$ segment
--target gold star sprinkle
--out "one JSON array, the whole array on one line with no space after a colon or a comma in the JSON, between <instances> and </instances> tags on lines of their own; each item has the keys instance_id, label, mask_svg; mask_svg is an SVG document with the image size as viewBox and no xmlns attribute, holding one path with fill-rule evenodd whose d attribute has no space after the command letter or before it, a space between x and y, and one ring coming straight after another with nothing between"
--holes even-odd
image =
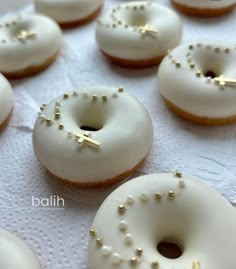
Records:
<instances>
[{"instance_id":1,"label":"gold star sprinkle","mask_svg":"<svg viewBox=\"0 0 236 269\"><path fill-rule=\"evenodd\" d=\"M77 134L74 136L78 139L77 141L80 145L85 146L83 145L87 146L85 145L99 149L101 145L101 143L100 142L96 140L91 138L91 132L87 131L83 134Z\"/></svg>"},{"instance_id":2,"label":"gold star sprinkle","mask_svg":"<svg viewBox=\"0 0 236 269\"><path fill-rule=\"evenodd\" d=\"M231 87L236 88L236 79L228 78L224 77L224 75L222 75L220 76L215 78L214 80L221 86L227 86Z\"/></svg>"},{"instance_id":3,"label":"gold star sprinkle","mask_svg":"<svg viewBox=\"0 0 236 269\"><path fill-rule=\"evenodd\" d=\"M145 34L145 35L147 34L152 36L156 36L158 32L156 29L152 28L149 24L145 24L144 26L139 27L139 31L141 34Z\"/></svg>"},{"instance_id":4,"label":"gold star sprinkle","mask_svg":"<svg viewBox=\"0 0 236 269\"><path fill-rule=\"evenodd\" d=\"M200 269L200 262L198 261L193 261L192 269Z\"/></svg>"},{"instance_id":5,"label":"gold star sprinkle","mask_svg":"<svg viewBox=\"0 0 236 269\"><path fill-rule=\"evenodd\" d=\"M37 36L37 34L33 32L30 32L26 30L22 30L19 32L20 33L16 35L16 38L20 41L32 40L36 38Z\"/></svg>"}]
</instances>

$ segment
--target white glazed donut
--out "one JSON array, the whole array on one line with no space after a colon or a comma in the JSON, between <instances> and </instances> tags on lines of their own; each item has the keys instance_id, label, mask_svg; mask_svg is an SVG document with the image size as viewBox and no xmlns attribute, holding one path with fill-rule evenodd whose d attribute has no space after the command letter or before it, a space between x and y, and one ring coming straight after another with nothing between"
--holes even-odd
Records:
<instances>
[{"instance_id":1,"label":"white glazed donut","mask_svg":"<svg viewBox=\"0 0 236 269\"><path fill-rule=\"evenodd\" d=\"M2 229L0 229L0 268L3 269L40 269L41 267L38 260L33 253L31 249L27 246L25 242L14 235Z\"/></svg>"},{"instance_id":2,"label":"white glazed donut","mask_svg":"<svg viewBox=\"0 0 236 269\"><path fill-rule=\"evenodd\" d=\"M225 1L219 0L171 0L174 6L180 11L189 15L195 16L212 17L222 15L227 13L233 10L236 3L235 0L223 0Z\"/></svg>"},{"instance_id":3,"label":"white glazed donut","mask_svg":"<svg viewBox=\"0 0 236 269\"><path fill-rule=\"evenodd\" d=\"M98 15L103 4L103 0L35 0L35 7L37 12L45 14L51 17L58 22L61 26L72 26L77 25L88 22Z\"/></svg>"},{"instance_id":4,"label":"white glazed donut","mask_svg":"<svg viewBox=\"0 0 236 269\"><path fill-rule=\"evenodd\" d=\"M13 102L13 95L12 88L10 84L5 77L1 74L0 75L0 130L2 130L7 124L10 119L11 114L12 114L14 100Z\"/></svg>"},{"instance_id":5,"label":"white glazed donut","mask_svg":"<svg viewBox=\"0 0 236 269\"><path fill-rule=\"evenodd\" d=\"M66 94L42 108L42 111L35 125L33 135L33 145L36 156L43 165L56 177L75 184L82 187L95 187L113 183L125 178L136 170L142 163L148 153L152 143L152 132L153 134L151 119L142 104L133 97L126 93L122 87L118 89L110 87L100 86L96 87L85 88L75 92Z\"/></svg>"},{"instance_id":6,"label":"white glazed donut","mask_svg":"<svg viewBox=\"0 0 236 269\"><path fill-rule=\"evenodd\" d=\"M112 61L121 65L135 67L143 67L158 64L169 49L172 49L179 44L182 34L182 24L178 16L169 9L158 4L142 1L137 2L126 3L118 6L109 11L105 16L101 17L97 24L96 35L97 41L101 51Z\"/></svg>"},{"instance_id":7,"label":"white glazed donut","mask_svg":"<svg viewBox=\"0 0 236 269\"><path fill-rule=\"evenodd\" d=\"M202 42L200 43L186 44L180 46L174 50L165 58L160 66L158 76L158 83L161 94L169 107L181 116L196 123L212 125L217 125L230 123L236 121L236 67L235 63L236 59L236 47L226 47L223 43L209 42Z\"/></svg>"},{"instance_id":8,"label":"white glazed donut","mask_svg":"<svg viewBox=\"0 0 236 269\"><path fill-rule=\"evenodd\" d=\"M57 24L52 20L44 16L34 15L28 15L24 14L11 19L5 19L0 21L0 71L6 76L16 78L34 74L46 68L54 61L60 50L62 43L62 33Z\"/></svg>"},{"instance_id":9,"label":"white glazed donut","mask_svg":"<svg viewBox=\"0 0 236 269\"><path fill-rule=\"evenodd\" d=\"M221 268L234 269L236 260L235 256L236 242L236 212L229 202L213 189L199 181L183 176L180 172L173 174L158 174L146 175L127 182L111 193L101 206L96 215L91 228L88 250L89 269L129 269L133 268L144 269L210 269Z\"/></svg>"}]
</instances>

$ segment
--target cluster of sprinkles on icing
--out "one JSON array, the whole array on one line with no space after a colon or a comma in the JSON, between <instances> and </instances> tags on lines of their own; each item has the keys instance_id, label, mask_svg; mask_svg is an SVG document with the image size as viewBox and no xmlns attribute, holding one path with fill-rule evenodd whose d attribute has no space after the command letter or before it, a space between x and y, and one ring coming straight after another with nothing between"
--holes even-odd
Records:
<instances>
[{"instance_id":1,"label":"cluster of sprinkles on icing","mask_svg":"<svg viewBox=\"0 0 236 269\"><path fill-rule=\"evenodd\" d=\"M201 78L203 77L202 71L198 69L196 63L194 63L192 55L192 52L196 49L204 48L208 50L212 50L217 54L224 53L225 55L229 55L233 49L228 48L222 49L218 47L213 47L209 45L204 45L200 43L199 43L195 45L189 45L188 47L188 51L186 55L186 60L191 71L193 71L196 77ZM226 78L223 74L220 76L215 78L207 77L206 78L206 82L207 84L211 84L211 83L216 85L222 90L227 86L234 88L236 88L236 79L232 78ZM170 60L172 64L174 64L176 68L181 68L182 66L180 62L175 59L174 58L170 51L168 51L168 57Z\"/></svg>"},{"instance_id":2,"label":"cluster of sprinkles on icing","mask_svg":"<svg viewBox=\"0 0 236 269\"><path fill-rule=\"evenodd\" d=\"M44 103L40 108L41 112L39 112L39 118L41 119L41 123L46 123L46 126L49 127L53 125L53 124L57 124L58 130L63 130L68 133L67 134L67 138L72 139L73 139L79 144L82 146L87 146L92 147L96 149L98 149L101 147L101 143L98 141L92 138L92 133L88 131L82 133L78 133L74 134L70 132L68 132L64 129L64 125L61 121L61 106L62 102L67 100L70 98L82 97L86 99L91 97L91 102L94 103L99 101L103 103L104 104L108 102L108 100L109 96L105 95L103 95L99 97L97 95L93 94L91 96L87 93L78 94L80 93L76 91L71 92L73 93L65 93L62 98L64 100L57 100L55 101L54 112L54 119L52 119L43 114L44 109L45 110L46 106ZM111 94L111 97L115 99L118 98L119 94L123 93L124 92L124 88L125 87L122 86L118 87L117 92Z\"/></svg>"},{"instance_id":3,"label":"cluster of sprinkles on icing","mask_svg":"<svg viewBox=\"0 0 236 269\"><path fill-rule=\"evenodd\" d=\"M29 40L33 40L37 38L37 33L33 32L27 30L22 28L22 29L17 32L12 38L10 37L0 37L0 43L5 44L9 42L13 42L18 41L22 43L24 43ZM16 27L18 23L23 19L21 18L23 17L19 16L15 19L17 20L10 21L3 24L0 24L0 28L9 28Z\"/></svg>"},{"instance_id":4,"label":"cluster of sprinkles on icing","mask_svg":"<svg viewBox=\"0 0 236 269\"><path fill-rule=\"evenodd\" d=\"M140 257L144 256L145 252L143 248L135 246L134 239L132 235L129 231L128 222L124 218L128 211L130 207L131 207L140 200L142 203L146 204L150 199L154 199L160 205L161 200L165 198L169 200L174 200L179 194L180 196L180 191L178 192L171 190L167 193L157 193L152 194L144 192L141 193L137 198L132 195L128 195L125 202L117 206L117 213L121 218L118 225L118 229L124 236L124 244L131 247L133 246L134 250L134 256L130 257L128 260L121 257L121 255L113 250L112 246L104 244L102 239L98 235L94 228L91 229L89 233L91 238L94 240L97 247L100 251L102 256L110 256L113 264L118 265L122 263L129 263L132 267L136 267L141 263L146 261ZM179 171L175 171L173 176L179 178L178 186L181 191L185 186L185 182L182 173ZM159 261L155 260L153 261L147 261L151 269L161 269ZM200 261L193 261L192 269L200 269Z\"/></svg>"},{"instance_id":5,"label":"cluster of sprinkles on icing","mask_svg":"<svg viewBox=\"0 0 236 269\"><path fill-rule=\"evenodd\" d=\"M149 7L153 4L150 2L146 2L145 4L135 5L136 6L126 5L120 5L112 9L112 13L111 16L112 20L112 24L106 23L105 23L100 20L96 21L99 22L97 23L107 28L112 28L123 29L123 28L132 30L139 33L144 36L149 35L147 36L155 37L157 36L158 30L154 28L147 23L146 24L139 27L130 25L120 19L117 13L122 9L127 10L133 12L141 11L146 11L147 7Z\"/></svg>"}]
</instances>

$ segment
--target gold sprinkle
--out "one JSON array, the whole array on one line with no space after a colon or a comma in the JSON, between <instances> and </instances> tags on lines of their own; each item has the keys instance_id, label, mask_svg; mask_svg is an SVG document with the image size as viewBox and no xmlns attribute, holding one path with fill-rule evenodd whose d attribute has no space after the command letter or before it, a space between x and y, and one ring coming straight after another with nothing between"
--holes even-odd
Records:
<instances>
[{"instance_id":1,"label":"gold sprinkle","mask_svg":"<svg viewBox=\"0 0 236 269\"><path fill-rule=\"evenodd\" d=\"M52 125L52 120L48 118L47 117L46 122L48 126Z\"/></svg>"},{"instance_id":2,"label":"gold sprinkle","mask_svg":"<svg viewBox=\"0 0 236 269\"><path fill-rule=\"evenodd\" d=\"M130 259L130 264L133 266L137 265L137 261L138 261L136 257L134 257Z\"/></svg>"},{"instance_id":3,"label":"gold sprinkle","mask_svg":"<svg viewBox=\"0 0 236 269\"><path fill-rule=\"evenodd\" d=\"M190 66L190 68L194 69L195 68L195 64L191 63Z\"/></svg>"},{"instance_id":4,"label":"gold sprinkle","mask_svg":"<svg viewBox=\"0 0 236 269\"><path fill-rule=\"evenodd\" d=\"M182 178L182 173L179 171L175 171L175 174L174 175L179 178Z\"/></svg>"},{"instance_id":5,"label":"gold sprinkle","mask_svg":"<svg viewBox=\"0 0 236 269\"><path fill-rule=\"evenodd\" d=\"M201 72L199 71L197 71L196 74L197 77L200 77L201 76Z\"/></svg>"},{"instance_id":6,"label":"gold sprinkle","mask_svg":"<svg viewBox=\"0 0 236 269\"><path fill-rule=\"evenodd\" d=\"M170 198L174 198L175 196L175 195L174 191L169 191L168 194L169 199Z\"/></svg>"},{"instance_id":7,"label":"gold sprinkle","mask_svg":"<svg viewBox=\"0 0 236 269\"><path fill-rule=\"evenodd\" d=\"M151 268L153 269L157 269L159 267L159 263L156 261L155 261L151 263Z\"/></svg>"},{"instance_id":8,"label":"gold sprinkle","mask_svg":"<svg viewBox=\"0 0 236 269\"><path fill-rule=\"evenodd\" d=\"M55 119L57 119L55 120L60 119L60 113L58 112L55 113Z\"/></svg>"},{"instance_id":9,"label":"gold sprinkle","mask_svg":"<svg viewBox=\"0 0 236 269\"><path fill-rule=\"evenodd\" d=\"M178 62L175 63L177 64L175 64L177 68L180 68L181 66L182 65Z\"/></svg>"},{"instance_id":10,"label":"gold sprinkle","mask_svg":"<svg viewBox=\"0 0 236 269\"><path fill-rule=\"evenodd\" d=\"M97 100L97 96L95 95L92 96L92 101L96 102L95 101Z\"/></svg>"},{"instance_id":11,"label":"gold sprinkle","mask_svg":"<svg viewBox=\"0 0 236 269\"><path fill-rule=\"evenodd\" d=\"M227 48L223 51L228 54L230 51L230 50L231 49Z\"/></svg>"},{"instance_id":12,"label":"gold sprinkle","mask_svg":"<svg viewBox=\"0 0 236 269\"><path fill-rule=\"evenodd\" d=\"M118 207L118 211L120 214L124 214L126 210L126 207L123 205L119 205Z\"/></svg>"},{"instance_id":13,"label":"gold sprinkle","mask_svg":"<svg viewBox=\"0 0 236 269\"><path fill-rule=\"evenodd\" d=\"M220 52L220 48L215 48L215 52L218 53Z\"/></svg>"},{"instance_id":14,"label":"gold sprinkle","mask_svg":"<svg viewBox=\"0 0 236 269\"><path fill-rule=\"evenodd\" d=\"M143 252L143 249L141 248L137 248L136 251L136 255L138 256L142 256Z\"/></svg>"},{"instance_id":15,"label":"gold sprinkle","mask_svg":"<svg viewBox=\"0 0 236 269\"><path fill-rule=\"evenodd\" d=\"M59 124L58 128L61 130L64 129L64 125L63 124Z\"/></svg>"},{"instance_id":16,"label":"gold sprinkle","mask_svg":"<svg viewBox=\"0 0 236 269\"><path fill-rule=\"evenodd\" d=\"M64 99L68 99L69 98L69 94L64 94L63 97Z\"/></svg>"},{"instance_id":17,"label":"gold sprinkle","mask_svg":"<svg viewBox=\"0 0 236 269\"><path fill-rule=\"evenodd\" d=\"M124 92L124 89L121 85L118 89L118 92Z\"/></svg>"},{"instance_id":18,"label":"gold sprinkle","mask_svg":"<svg viewBox=\"0 0 236 269\"><path fill-rule=\"evenodd\" d=\"M42 107L41 105L40 110L43 111L44 109L43 105Z\"/></svg>"},{"instance_id":19,"label":"gold sprinkle","mask_svg":"<svg viewBox=\"0 0 236 269\"><path fill-rule=\"evenodd\" d=\"M96 241L96 245L97 247L101 247L102 245L102 240L99 238L97 238Z\"/></svg>"},{"instance_id":20,"label":"gold sprinkle","mask_svg":"<svg viewBox=\"0 0 236 269\"><path fill-rule=\"evenodd\" d=\"M107 96L102 96L102 101L105 102L107 101Z\"/></svg>"},{"instance_id":21,"label":"gold sprinkle","mask_svg":"<svg viewBox=\"0 0 236 269\"><path fill-rule=\"evenodd\" d=\"M194 49L194 46L193 45L189 45L189 49L192 50Z\"/></svg>"},{"instance_id":22,"label":"gold sprinkle","mask_svg":"<svg viewBox=\"0 0 236 269\"><path fill-rule=\"evenodd\" d=\"M89 233L91 237L94 237L96 234L95 230L93 229L91 229Z\"/></svg>"},{"instance_id":23,"label":"gold sprinkle","mask_svg":"<svg viewBox=\"0 0 236 269\"><path fill-rule=\"evenodd\" d=\"M154 195L156 200L159 201L161 200L162 196L160 193L155 193Z\"/></svg>"}]
</instances>

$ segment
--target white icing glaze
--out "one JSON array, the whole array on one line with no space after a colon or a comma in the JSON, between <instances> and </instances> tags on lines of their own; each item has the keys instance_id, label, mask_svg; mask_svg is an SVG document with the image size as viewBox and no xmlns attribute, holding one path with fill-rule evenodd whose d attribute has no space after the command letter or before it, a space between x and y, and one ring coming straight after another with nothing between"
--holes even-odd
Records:
<instances>
[{"instance_id":1,"label":"white icing glaze","mask_svg":"<svg viewBox=\"0 0 236 269\"><path fill-rule=\"evenodd\" d=\"M193 8L204 9L208 8L211 9L216 9L225 8L231 6L235 4L235 0L198 0L172 0L175 2L179 4Z\"/></svg>"},{"instance_id":2,"label":"white icing glaze","mask_svg":"<svg viewBox=\"0 0 236 269\"><path fill-rule=\"evenodd\" d=\"M10 19L1 20L0 25L0 71L4 73L11 73L19 71L44 64L48 59L56 54L60 50L62 43L62 34L60 28L54 21L47 17L39 15L29 15L26 14ZM25 40L19 37L22 33L22 31L26 31L29 35Z\"/></svg>"},{"instance_id":3,"label":"white icing glaze","mask_svg":"<svg viewBox=\"0 0 236 269\"><path fill-rule=\"evenodd\" d=\"M38 260L37 259L30 248L25 244L23 240L20 239L14 235L2 229L0 229L0 268L3 269L40 269L41 267Z\"/></svg>"},{"instance_id":4,"label":"white icing glaze","mask_svg":"<svg viewBox=\"0 0 236 269\"><path fill-rule=\"evenodd\" d=\"M168 100L181 109L196 116L220 119L236 115L236 85L227 85L222 87L212 79L205 77L207 71L213 71L217 77L223 75L227 78L236 79L236 70L235 66L236 56L236 47L227 48L224 44L215 42L201 42L201 43L182 45L174 50L165 58L160 66L158 74L158 83L161 94ZM199 78L195 73L199 71L202 73ZM176 67L176 63L180 63L181 67ZM189 45L193 45L193 49L189 49ZM194 64L193 65L191 69L190 64Z\"/></svg>"},{"instance_id":5,"label":"white icing glaze","mask_svg":"<svg viewBox=\"0 0 236 269\"><path fill-rule=\"evenodd\" d=\"M201 269L205 268L209 269L224 268L233 269L235 265L236 231L236 216L235 209L221 195L211 188L199 181L187 177L179 178L173 174L165 173L167 174L156 174L146 175L132 180L122 185L112 193L103 203L97 213L93 222L89 242L88 251L89 269L101 268L105 269L118 268L124 269L137 268L142 269L153 268L168 269L172 268L179 269ZM156 246L164 240L177 243L182 249L182 256L176 259L169 259L161 255L157 250ZM127 232L132 234L133 240L133 245L126 245L124 239ZM110 246L111 252L108 256L104 257L101 251L101 246ZM119 224L121 220L125 220L128 226L125 232L119 230ZM129 205L125 202L130 194L135 198L135 205ZM141 201L140 196L144 191L149 195L149 201ZM120 204L126 206L126 211L120 214L117 209ZM180 179L186 183L184 188L179 187ZM130 263L130 258L136 258L136 266ZM161 193L162 199L156 199L155 193ZM170 191L174 192L174 197L169 196ZM141 247L141 256L136 253ZM200 266L193 266L193 261ZM98 239L100 239L101 244L98 244ZM156 262L160 265L155 267Z\"/></svg>"},{"instance_id":6,"label":"white icing glaze","mask_svg":"<svg viewBox=\"0 0 236 269\"><path fill-rule=\"evenodd\" d=\"M141 104L136 99L125 92L119 92L116 88L101 86L82 89L74 93L69 93L65 100L63 96L52 102L43 109L42 114L36 122L33 135L33 143L36 156L45 167L52 173L60 178L69 180L74 182L91 183L103 181L114 178L132 169L145 158L151 146L152 140L152 125L151 120L147 112ZM93 146L88 144L80 145L75 134L83 134L86 132L79 128L83 126L89 126L100 130L92 131L90 137L100 143L100 147ZM60 115L60 119L54 121L55 115L55 109ZM47 125L45 118L51 119L54 122ZM60 131L59 124L63 124L64 128ZM92 95L96 95L95 101Z\"/></svg>"},{"instance_id":7,"label":"white icing glaze","mask_svg":"<svg viewBox=\"0 0 236 269\"><path fill-rule=\"evenodd\" d=\"M103 3L103 0L35 0L35 7L37 12L45 14L51 17L60 23L65 23L72 22L84 19L90 15L101 7Z\"/></svg>"},{"instance_id":8,"label":"white icing glaze","mask_svg":"<svg viewBox=\"0 0 236 269\"><path fill-rule=\"evenodd\" d=\"M10 112L13 107L13 97L12 88L10 84L6 78L1 74L0 75L0 125L4 122L9 115Z\"/></svg>"},{"instance_id":9,"label":"white icing glaze","mask_svg":"<svg viewBox=\"0 0 236 269\"><path fill-rule=\"evenodd\" d=\"M143 1L127 3L125 3L114 8L100 19L97 24L96 35L97 41L102 51L111 56L122 59L131 60L144 60L151 59L165 55L168 49L171 49L175 47L179 44L182 34L182 24L178 16L169 9L161 5ZM140 28L146 25L147 23L153 31L157 32L150 32L142 33Z\"/></svg>"}]
</instances>

